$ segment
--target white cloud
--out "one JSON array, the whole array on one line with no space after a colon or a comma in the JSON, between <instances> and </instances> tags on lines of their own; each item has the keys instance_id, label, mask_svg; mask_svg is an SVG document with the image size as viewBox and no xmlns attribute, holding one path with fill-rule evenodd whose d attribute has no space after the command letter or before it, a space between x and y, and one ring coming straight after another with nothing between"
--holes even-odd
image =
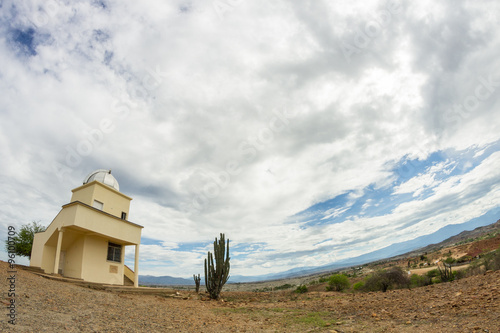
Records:
<instances>
[{"instance_id":1,"label":"white cloud","mask_svg":"<svg viewBox=\"0 0 500 333\"><path fill-rule=\"evenodd\" d=\"M371 186L377 189L392 187L398 175L391 170L402 159L425 161L435 151L484 147L499 140L500 123L495 112L499 102L495 75L491 86L478 88L498 66L499 26L493 14L498 3L402 3L390 10L383 1L360 5L345 1L337 3L239 2L221 16L208 1L156 3L106 2L105 8L92 3L31 2L19 6L7 1L0 17L0 29L5 37L0 42L0 87L4 93L0 105L0 136L2 225L20 224L41 218L47 225L89 171L105 167L113 169L123 192L132 196L131 220L145 226L143 236L165 242L157 248L147 244L140 257L176 261L161 273L179 274L195 265L196 254L179 250L179 243L208 242L221 231L240 243L265 243L263 253L280 258L270 267L249 250L234 270L249 273L276 271L298 264L285 255L298 250L315 265L418 235L403 236L406 220L421 221L421 234L452 222L450 217L455 210L470 218L493 206L494 191L482 182L449 176L455 169L455 158L407 175L406 181L393 189L395 194L415 193L415 201L401 204L387 219L370 215L372 201L363 203L367 218L356 216L340 224L310 227L292 222L295 214L344 193L352 193L348 206L323 211L325 218L339 217L359 201ZM359 34L380 19L382 9L391 12L389 21L363 44ZM240 171L218 188L212 176L228 170L228 163ZM472 101L477 91L493 90L470 110L460 111L454 107ZM357 47L358 51L347 60L341 48L342 41ZM419 210L429 206L445 211L431 219ZM210 192L200 209L193 211L193 200ZM421 201L418 195L428 188L435 192ZM326 243L339 248L338 252L322 250ZM342 245L362 241L354 251ZM33 39L18 37L33 28ZM482 171L472 164L466 176ZM453 199L470 198L459 207ZM290 117L279 118L275 112L289 112ZM26 207L26 197L37 204Z\"/></svg>"}]
</instances>

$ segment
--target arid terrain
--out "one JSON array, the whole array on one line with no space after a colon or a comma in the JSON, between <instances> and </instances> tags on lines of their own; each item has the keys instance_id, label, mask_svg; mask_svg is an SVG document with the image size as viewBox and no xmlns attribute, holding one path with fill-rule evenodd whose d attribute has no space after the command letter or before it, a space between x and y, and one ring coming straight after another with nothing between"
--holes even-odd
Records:
<instances>
[{"instance_id":1,"label":"arid terrain","mask_svg":"<svg viewBox=\"0 0 500 333\"><path fill-rule=\"evenodd\" d=\"M175 290L171 289L139 288L139 294L135 288L115 287L104 291L102 285L79 285L47 278L17 267L15 275L15 303L16 325L8 324L10 276L8 264L0 260L0 276L3 288L1 301L4 307L0 328L0 332L500 332L500 271L485 271L479 258L454 266L453 270L464 270L469 265L474 265L479 274L448 282L419 287L390 290L386 292L353 292L352 287L344 292L325 291L326 283L318 279L328 277L331 273L280 280L226 285L219 301L209 300L205 293L198 294L188 289ZM352 273L350 280L351 284L361 281L378 269L396 266L410 269L412 273L425 274L431 269L435 269L436 262L451 258L476 257L494 251L500 247L500 233L488 227L483 233L471 232L475 238L463 239L445 246L438 244L425 248L423 253L413 252L406 256L401 256L345 270L346 274ZM300 283L308 286L308 292L300 294L293 292ZM289 289L279 290L284 285L288 285Z\"/></svg>"},{"instance_id":2,"label":"arid terrain","mask_svg":"<svg viewBox=\"0 0 500 333\"><path fill-rule=\"evenodd\" d=\"M17 270L16 283L16 325L9 324L4 314L0 327L1 332L420 332L500 332L500 271L490 272L449 283L443 283L419 288L367 293L348 293L313 291L303 294L296 294L291 291L263 292L223 292L221 301L211 301L192 292L181 291L179 296L174 297L128 294L90 289L64 282L50 280L27 271ZM0 262L1 281L7 281L7 263ZM3 283L2 301L6 315L8 285Z\"/></svg>"}]
</instances>

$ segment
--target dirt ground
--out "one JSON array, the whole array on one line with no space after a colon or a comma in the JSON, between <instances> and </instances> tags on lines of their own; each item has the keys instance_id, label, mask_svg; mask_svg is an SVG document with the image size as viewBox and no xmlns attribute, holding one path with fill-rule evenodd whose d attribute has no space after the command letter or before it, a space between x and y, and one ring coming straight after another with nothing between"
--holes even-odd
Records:
<instances>
[{"instance_id":1,"label":"dirt ground","mask_svg":"<svg viewBox=\"0 0 500 333\"><path fill-rule=\"evenodd\" d=\"M89 289L63 282L50 280L22 270L17 271L15 284L16 326L8 323L8 268L6 262L0 262L0 273L4 313L0 322L0 331L5 332L426 332L500 332L500 271L472 277L453 282L406 290L358 294L316 291L301 294L285 291L264 293L246 292L222 292L223 301L210 301L192 292L180 291L182 297L175 298L146 295L135 295Z\"/></svg>"}]
</instances>

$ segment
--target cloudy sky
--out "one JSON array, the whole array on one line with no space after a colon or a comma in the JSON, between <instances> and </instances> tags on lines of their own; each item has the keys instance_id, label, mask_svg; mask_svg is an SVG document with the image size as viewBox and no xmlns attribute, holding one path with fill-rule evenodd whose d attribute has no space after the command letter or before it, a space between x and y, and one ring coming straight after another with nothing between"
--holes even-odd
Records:
<instances>
[{"instance_id":1,"label":"cloudy sky","mask_svg":"<svg viewBox=\"0 0 500 333\"><path fill-rule=\"evenodd\" d=\"M102 168L111 169L123 193L133 197L129 220L144 226L142 236L140 274L186 276L203 272L203 260L215 237L224 232L231 241L232 275L258 275L284 271L295 267L325 265L427 235L451 236L442 231L455 224L463 230L494 222L500 218L500 3L496 1L250 1L246 0L184 1L7 1L0 3L0 225L5 234L9 224L18 227L36 219L47 226L90 171ZM127 251L127 262L131 262L133 251Z\"/></svg>"}]
</instances>

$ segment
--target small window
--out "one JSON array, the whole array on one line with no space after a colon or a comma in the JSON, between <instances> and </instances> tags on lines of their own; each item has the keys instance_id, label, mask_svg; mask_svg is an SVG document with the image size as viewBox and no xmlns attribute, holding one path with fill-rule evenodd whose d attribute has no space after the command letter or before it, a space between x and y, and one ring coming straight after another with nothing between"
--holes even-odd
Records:
<instances>
[{"instance_id":1,"label":"small window","mask_svg":"<svg viewBox=\"0 0 500 333\"><path fill-rule=\"evenodd\" d=\"M99 201L95 200L94 199L93 206L93 207L99 209L99 210L103 210L103 203Z\"/></svg>"},{"instance_id":2,"label":"small window","mask_svg":"<svg viewBox=\"0 0 500 333\"><path fill-rule=\"evenodd\" d=\"M117 244L109 242L108 245L108 250L107 259L108 261L121 262L121 257L122 245Z\"/></svg>"},{"instance_id":3,"label":"small window","mask_svg":"<svg viewBox=\"0 0 500 333\"><path fill-rule=\"evenodd\" d=\"M121 215L121 219L126 220L126 214L127 216L126 212L122 212Z\"/></svg>"}]
</instances>

